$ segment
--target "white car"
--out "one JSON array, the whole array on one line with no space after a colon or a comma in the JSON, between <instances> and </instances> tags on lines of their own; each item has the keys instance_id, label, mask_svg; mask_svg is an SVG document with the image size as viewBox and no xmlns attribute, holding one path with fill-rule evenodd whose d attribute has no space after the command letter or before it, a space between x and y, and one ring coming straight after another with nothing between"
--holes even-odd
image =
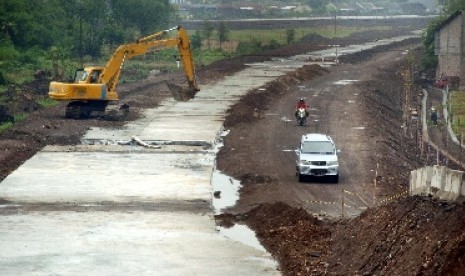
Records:
<instances>
[{"instance_id":1,"label":"white car","mask_svg":"<svg viewBox=\"0 0 465 276\"><path fill-rule=\"evenodd\" d=\"M324 134L312 133L302 135L299 148L295 151L297 152L296 173L301 183L305 176L326 177L331 178L332 182L338 183L339 177L338 151L331 137Z\"/></svg>"}]
</instances>

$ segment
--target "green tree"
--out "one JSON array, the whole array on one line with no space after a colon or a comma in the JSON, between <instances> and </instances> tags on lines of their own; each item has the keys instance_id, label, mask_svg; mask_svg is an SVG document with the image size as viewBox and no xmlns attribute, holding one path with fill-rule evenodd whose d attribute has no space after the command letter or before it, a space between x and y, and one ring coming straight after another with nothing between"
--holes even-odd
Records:
<instances>
[{"instance_id":1,"label":"green tree","mask_svg":"<svg viewBox=\"0 0 465 276\"><path fill-rule=\"evenodd\" d=\"M190 37L191 45L193 49L200 49L201 47L201 38L200 31L198 30L196 30L194 34Z\"/></svg>"},{"instance_id":2,"label":"green tree","mask_svg":"<svg viewBox=\"0 0 465 276\"><path fill-rule=\"evenodd\" d=\"M429 68L436 68L438 60L435 54L435 36L436 32L441 24L448 18L444 16L440 16L433 19L429 24L422 38L425 49L425 53L422 59L422 67L426 69Z\"/></svg>"},{"instance_id":3,"label":"green tree","mask_svg":"<svg viewBox=\"0 0 465 276\"><path fill-rule=\"evenodd\" d=\"M175 13L174 6L170 5L169 0L112 0L111 3L110 11L113 16L113 20L120 22L120 27L124 29L135 29L139 30L141 34L145 35L153 33L156 31L170 27L175 27L167 25L171 22Z\"/></svg>"},{"instance_id":4,"label":"green tree","mask_svg":"<svg viewBox=\"0 0 465 276\"><path fill-rule=\"evenodd\" d=\"M53 64L55 74L59 74L68 59L89 55L96 58L100 57L104 46L112 49L121 44L134 41L138 37L147 35L173 26L169 25L175 15L173 6L169 5L169 0L0 0L0 70L8 71L9 67L21 68L21 64L27 64L29 70L35 70L30 65L37 66L41 60Z\"/></svg>"},{"instance_id":5,"label":"green tree","mask_svg":"<svg viewBox=\"0 0 465 276\"><path fill-rule=\"evenodd\" d=\"M224 22L220 22L219 26L218 24L218 29L217 31L219 39L220 47L221 50L222 48L222 43L228 40L228 38L229 30L227 28L225 23Z\"/></svg>"},{"instance_id":6,"label":"green tree","mask_svg":"<svg viewBox=\"0 0 465 276\"><path fill-rule=\"evenodd\" d=\"M43 48L47 48L53 44L53 40L59 38L60 34L59 29L59 24L63 10L59 4L59 0L39 1L41 0L10 0L6 1L0 1L0 26L1 30L0 37L1 40L10 40L17 49L25 49L29 47L36 46Z\"/></svg>"},{"instance_id":7,"label":"green tree","mask_svg":"<svg viewBox=\"0 0 465 276\"><path fill-rule=\"evenodd\" d=\"M210 40L212 36L214 31L214 27L212 23L208 21L204 21L202 33L204 38L207 39L208 47L209 50L211 50Z\"/></svg>"},{"instance_id":8,"label":"green tree","mask_svg":"<svg viewBox=\"0 0 465 276\"><path fill-rule=\"evenodd\" d=\"M426 31L424 33L422 38L425 49L425 54L422 59L422 67L426 69L431 68L436 68L438 60L435 54L435 37L436 33L441 25L452 15L456 12L465 8L465 0L448 0L445 6L445 9L442 15L431 20L427 27Z\"/></svg>"},{"instance_id":9,"label":"green tree","mask_svg":"<svg viewBox=\"0 0 465 276\"><path fill-rule=\"evenodd\" d=\"M446 13L448 14L452 14L456 12L456 11L463 10L465 7L465 0L451 0L447 1L445 6L446 8Z\"/></svg>"},{"instance_id":10,"label":"green tree","mask_svg":"<svg viewBox=\"0 0 465 276\"><path fill-rule=\"evenodd\" d=\"M290 45L295 39L295 29L287 29L286 32L286 40L288 45Z\"/></svg>"},{"instance_id":11,"label":"green tree","mask_svg":"<svg viewBox=\"0 0 465 276\"><path fill-rule=\"evenodd\" d=\"M318 13L326 13L326 7L329 3L329 0L309 0L308 3L308 4L312 9L313 10Z\"/></svg>"}]
</instances>

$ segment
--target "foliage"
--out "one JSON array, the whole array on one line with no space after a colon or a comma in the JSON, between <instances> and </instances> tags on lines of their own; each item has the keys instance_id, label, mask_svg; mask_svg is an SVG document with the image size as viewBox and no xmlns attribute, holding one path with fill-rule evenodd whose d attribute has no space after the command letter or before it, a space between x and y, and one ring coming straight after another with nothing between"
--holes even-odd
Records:
<instances>
[{"instance_id":1,"label":"foliage","mask_svg":"<svg viewBox=\"0 0 465 276\"><path fill-rule=\"evenodd\" d=\"M24 113L20 114L14 116L14 121L15 123L23 121L28 117L28 115Z\"/></svg>"},{"instance_id":2,"label":"foliage","mask_svg":"<svg viewBox=\"0 0 465 276\"><path fill-rule=\"evenodd\" d=\"M326 13L326 8L329 3L329 0L308 0L307 4L317 13L322 13L322 14Z\"/></svg>"},{"instance_id":3,"label":"foliage","mask_svg":"<svg viewBox=\"0 0 465 276\"><path fill-rule=\"evenodd\" d=\"M196 30L194 34L195 35L190 36L191 45L192 49L197 50L195 49L200 49L202 45L202 39L200 33L200 31Z\"/></svg>"},{"instance_id":4,"label":"foliage","mask_svg":"<svg viewBox=\"0 0 465 276\"><path fill-rule=\"evenodd\" d=\"M293 29L290 29L286 30L286 41L289 46L295 39L295 30Z\"/></svg>"},{"instance_id":5,"label":"foliage","mask_svg":"<svg viewBox=\"0 0 465 276\"><path fill-rule=\"evenodd\" d=\"M261 49L262 51L262 41L261 41L254 38L250 41L243 41L239 43L237 49L236 48L236 53L239 55L248 55L259 52Z\"/></svg>"},{"instance_id":6,"label":"foliage","mask_svg":"<svg viewBox=\"0 0 465 276\"><path fill-rule=\"evenodd\" d=\"M0 123L0 133L6 130L7 130L13 126L13 123L9 122L5 123Z\"/></svg>"},{"instance_id":7,"label":"foliage","mask_svg":"<svg viewBox=\"0 0 465 276\"><path fill-rule=\"evenodd\" d=\"M17 59L20 55L20 53L15 49L14 45L10 42L5 41L4 44L0 44L0 59L1 63Z\"/></svg>"},{"instance_id":8,"label":"foliage","mask_svg":"<svg viewBox=\"0 0 465 276\"><path fill-rule=\"evenodd\" d=\"M8 82L6 79L3 71L0 71L0 86L3 86L9 83Z\"/></svg>"},{"instance_id":9,"label":"foliage","mask_svg":"<svg viewBox=\"0 0 465 276\"><path fill-rule=\"evenodd\" d=\"M119 45L132 41L141 36L150 34L167 28L174 17L174 8L169 4L169 0L108 0L104 1L84 0L9 0L0 2L0 73L0 85L11 83L19 84L32 77L32 72L38 69L46 69L52 71L54 78L63 78L74 73L74 68L78 67L76 63L69 61L78 59L81 68L85 62L84 57L88 56L92 60L104 56L104 49L109 46ZM26 73L30 74L29 78L22 77Z\"/></svg>"},{"instance_id":10,"label":"foliage","mask_svg":"<svg viewBox=\"0 0 465 276\"><path fill-rule=\"evenodd\" d=\"M9 0L0 2L0 24L2 32L0 32L0 41L11 41L16 49L26 49L33 46L46 50L55 45L60 45L65 49L74 49L74 56L90 55L94 57L99 57L102 44L121 44L129 40L131 41L142 34L146 35L162 29L166 29L167 24L171 21L174 15L174 8L170 5L168 0L114 0L108 1L78 0Z\"/></svg>"},{"instance_id":11,"label":"foliage","mask_svg":"<svg viewBox=\"0 0 465 276\"><path fill-rule=\"evenodd\" d=\"M277 48L281 47L281 43L280 45L279 42L273 39L272 39L269 44L269 48L270 50L279 49Z\"/></svg>"},{"instance_id":12,"label":"foliage","mask_svg":"<svg viewBox=\"0 0 465 276\"><path fill-rule=\"evenodd\" d=\"M465 7L465 0L449 0L447 1L446 2L445 9L445 13L448 14L452 14L456 12L457 11L463 10Z\"/></svg>"},{"instance_id":13,"label":"foliage","mask_svg":"<svg viewBox=\"0 0 465 276\"><path fill-rule=\"evenodd\" d=\"M224 51L220 49L215 49L213 50L196 50L194 53L194 59L195 64L200 65L207 65L219 60L225 59L231 57L231 54Z\"/></svg>"},{"instance_id":14,"label":"foliage","mask_svg":"<svg viewBox=\"0 0 465 276\"><path fill-rule=\"evenodd\" d=\"M423 43L425 47L425 53L422 59L421 64L424 69L430 69L436 67L438 62L437 57L435 54L435 35L438 27L448 18L444 16L440 16L435 18L429 23L427 28L422 37Z\"/></svg>"},{"instance_id":15,"label":"foliage","mask_svg":"<svg viewBox=\"0 0 465 276\"><path fill-rule=\"evenodd\" d=\"M211 47L210 43L210 40L212 36L214 31L214 27L212 23L208 21L205 21L203 25L202 33L204 38L207 40L208 44L208 47L209 51Z\"/></svg>"},{"instance_id":16,"label":"foliage","mask_svg":"<svg viewBox=\"0 0 465 276\"><path fill-rule=\"evenodd\" d=\"M452 118L452 127L456 135L461 135L465 133L465 95L464 91L452 91L451 94L450 102L450 106L451 110L450 111Z\"/></svg>"},{"instance_id":17,"label":"foliage","mask_svg":"<svg viewBox=\"0 0 465 276\"><path fill-rule=\"evenodd\" d=\"M48 107L52 107L58 105L58 101L53 100L49 98L45 98L37 100L37 104L42 107L46 108Z\"/></svg>"},{"instance_id":18,"label":"foliage","mask_svg":"<svg viewBox=\"0 0 465 276\"><path fill-rule=\"evenodd\" d=\"M465 0L449 0L445 2L445 7L442 14L438 17L434 18L429 24L423 36L423 43L426 49L426 52L422 61L422 66L427 69L429 68L433 68L437 66L437 57L434 53L435 34L439 27L452 15L456 12L465 9Z\"/></svg>"},{"instance_id":19,"label":"foliage","mask_svg":"<svg viewBox=\"0 0 465 276\"><path fill-rule=\"evenodd\" d=\"M229 30L227 28L224 22L223 21L219 24L217 32L218 34L218 38L220 45L220 49L223 42L227 41L228 37Z\"/></svg>"}]
</instances>

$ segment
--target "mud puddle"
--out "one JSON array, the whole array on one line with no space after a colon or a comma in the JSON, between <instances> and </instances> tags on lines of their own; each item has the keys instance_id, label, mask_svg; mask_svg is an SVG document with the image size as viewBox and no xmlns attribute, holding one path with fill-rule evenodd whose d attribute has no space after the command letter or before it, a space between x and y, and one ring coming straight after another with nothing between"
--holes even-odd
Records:
<instances>
[{"instance_id":1,"label":"mud puddle","mask_svg":"<svg viewBox=\"0 0 465 276\"><path fill-rule=\"evenodd\" d=\"M239 198L239 190L241 187L240 181L239 181L220 172L221 171L214 170L211 178L214 194L212 201L212 204L216 215L221 214L224 209L230 207L234 206ZM256 237L255 232L251 230L247 225L235 224L231 227L218 226L219 233L225 237L252 247L261 251L267 252Z\"/></svg>"}]
</instances>

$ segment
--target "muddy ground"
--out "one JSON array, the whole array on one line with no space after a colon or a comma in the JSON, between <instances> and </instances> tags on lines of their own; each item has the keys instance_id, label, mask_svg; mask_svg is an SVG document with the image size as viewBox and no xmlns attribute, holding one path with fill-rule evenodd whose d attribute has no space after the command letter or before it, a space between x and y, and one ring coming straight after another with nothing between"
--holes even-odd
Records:
<instances>
[{"instance_id":1,"label":"muddy ground","mask_svg":"<svg viewBox=\"0 0 465 276\"><path fill-rule=\"evenodd\" d=\"M464 272L465 232L464 204L460 203L449 203L427 198L405 196L409 171L432 162L420 153L415 139L402 135L402 94L403 80L399 72L406 66L405 47L418 47L420 41L409 41L408 44L379 49L343 58L340 66L328 69L317 66L307 66L266 86L266 92L252 91L230 110L224 126L232 132L225 138L225 145L218 155L218 169L242 181L241 197L236 206L217 218L221 224L244 223L253 229L264 246L278 260L283 275L458 275ZM44 146L50 144L70 145L79 143L80 138L90 126L118 127L125 123L98 119L84 120L64 119L64 104L55 107L33 111L27 119L14 125L10 130L0 133L0 181ZM339 185L311 180L307 183L299 183L295 177L292 152L282 151L293 149L302 133L315 131L331 133L343 151L341 158L342 175ZM156 76L137 83L120 86L122 100L131 106L131 120L139 116L138 110L156 106L165 98L171 96L166 81L185 86L182 76L173 73ZM343 44L343 39L321 43L321 39L310 38L303 43L258 56L237 58L196 69L199 85L217 80L243 68L247 62L266 60L272 56L292 55L321 48L323 44ZM289 116L294 102L303 93L312 100L313 114L317 119L303 129L279 118ZM326 88L331 81L350 77L353 72L362 76L359 81L340 89ZM335 202L340 203L341 188L356 192L362 200L346 198L350 206L344 211ZM369 32L357 36L356 42L378 39L384 34ZM372 171L377 171L377 186L373 187L375 175ZM391 31L385 35L391 36L399 33ZM354 38L347 38L347 44L354 42ZM341 133L346 125L353 126Z\"/></svg>"}]
</instances>

